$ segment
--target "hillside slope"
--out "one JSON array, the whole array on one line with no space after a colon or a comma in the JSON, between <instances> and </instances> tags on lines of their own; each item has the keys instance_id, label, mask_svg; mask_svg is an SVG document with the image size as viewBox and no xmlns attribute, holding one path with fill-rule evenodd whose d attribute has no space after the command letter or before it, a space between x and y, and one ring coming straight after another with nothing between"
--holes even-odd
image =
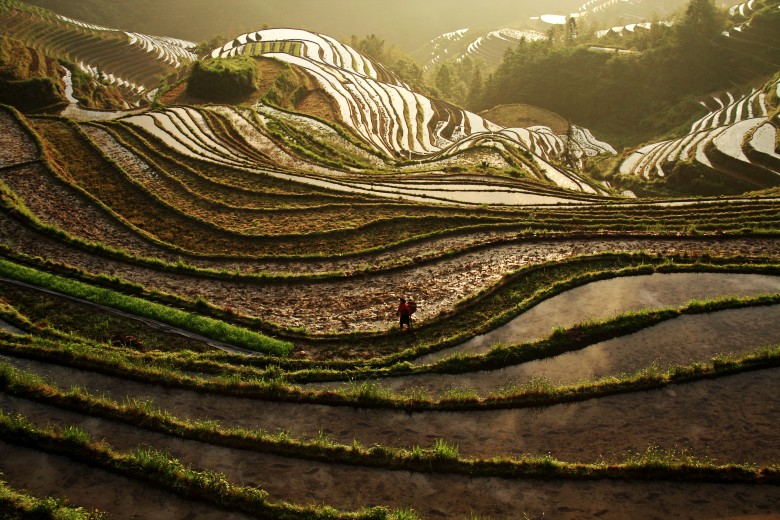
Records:
<instances>
[{"instance_id":1,"label":"hillside slope","mask_svg":"<svg viewBox=\"0 0 780 520\"><path fill-rule=\"evenodd\" d=\"M61 59L77 64L83 72L120 89L128 100L133 103L150 98L149 92L155 89L162 78L196 59L189 49L195 47L193 43L171 38L151 36L104 27L76 20L15 0L1 0L0 5L0 26L5 36L19 40L25 45L50 57Z\"/></svg>"},{"instance_id":2,"label":"hillside slope","mask_svg":"<svg viewBox=\"0 0 780 520\"><path fill-rule=\"evenodd\" d=\"M212 58L228 58L242 55L270 57L304 70L313 77L336 108L340 121L354 131L356 135L383 153L393 157L417 160L448 157L468 149L494 149L527 175L570 189L592 193L600 191L575 173L583 157L615 152L610 146L597 140L585 129L573 126L568 137L554 134L548 127L504 128L475 114L412 91L401 81L383 67L330 37L294 29L271 29L241 35L212 52ZM557 165L567 163L568 169Z\"/></svg>"}]
</instances>

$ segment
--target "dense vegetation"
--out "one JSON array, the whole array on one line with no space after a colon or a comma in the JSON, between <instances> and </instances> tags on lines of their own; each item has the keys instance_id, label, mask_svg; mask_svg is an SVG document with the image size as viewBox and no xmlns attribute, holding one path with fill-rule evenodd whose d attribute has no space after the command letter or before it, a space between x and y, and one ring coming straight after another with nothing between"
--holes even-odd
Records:
<instances>
[{"instance_id":1,"label":"dense vegetation","mask_svg":"<svg viewBox=\"0 0 780 520\"><path fill-rule=\"evenodd\" d=\"M672 29L658 26L620 44L636 53L590 51L588 34L579 39L575 28L563 37L541 42L526 42L507 54L502 64L488 79L479 104L485 109L499 104L518 102L541 106L598 131L615 145L636 144L689 123L698 97L717 90L747 83L775 72L780 64L780 13L775 5L764 8L753 17L750 28L761 32L762 44L740 45L721 34L727 25L723 13L716 9L711 0L693 0Z\"/></svg>"},{"instance_id":2,"label":"dense vegetation","mask_svg":"<svg viewBox=\"0 0 780 520\"><path fill-rule=\"evenodd\" d=\"M252 94L258 86L258 74L256 60L246 55L233 58L221 59L210 59L194 63L188 80L187 90L189 94L207 101L222 102L238 101Z\"/></svg>"}]
</instances>

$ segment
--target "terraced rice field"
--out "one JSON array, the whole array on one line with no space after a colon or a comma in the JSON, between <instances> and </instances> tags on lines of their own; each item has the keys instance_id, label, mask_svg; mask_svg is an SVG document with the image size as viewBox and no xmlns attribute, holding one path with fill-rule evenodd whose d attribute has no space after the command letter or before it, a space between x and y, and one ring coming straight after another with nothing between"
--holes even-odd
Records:
<instances>
[{"instance_id":1,"label":"terraced rice field","mask_svg":"<svg viewBox=\"0 0 780 520\"><path fill-rule=\"evenodd\" d=\"M339 101L344 127L266 106L170 106L100 121L24 115L0 106L0 390L0 507L62 497L85 519L96 509L118 518L635 518L768 518L780 511L778 384L780 293L780 199L769 197L630 201L607 195L607 187L561 167L557 159L570 145L544 126L529 129L494 127L474 114L443 108L405 89L388 72L333 39L301 31L273 30L243 34L214 53L275 55L307 67ZM695 125L690 139L662 145L717 162L718 152L738 161L776 155L772 97L763 89L766 113L760 110L762 95L713 100L719 107ZM187 43L122 33L130 44L173 67ZM573 139L581 158L608 151L587 129L575 129ZM411 330L398 332L396 309L401 296L418 303ZM71 20L57 20L57 30L107 31ZM648 153L634 165L648 173L666 163Z\"/></svg>"},{"instance_id":2,"label":"terraced rice field","mask_svg":"<svg viewBox=\"0 0 780 520\"><path fill-rule=\"evenodd\" d=\"M3 0L0 4L0 23L4 36L19 40L27 46L38 50L50 56L66 60L77 65L83 72L119 88L127 100L134 103L152 101L154 90L161 79L197 59L192 50L194 43L172 38L125 32L76 20L14 0Z\"/></svg>"},{"instance_id":3,"label":"terraced rice field","mask_svg":"<svg viewBox=\"0 0 780 520\"><path fill-rule=\"evenodd\" d=\"M777 121L778 91L780 84L775 79L760 88L756 88L738 97L729 92L701 103L710 112L692 124L689 134L680 138L648 144L628 155L618 168L621 174L638 176L649 180L668 175L679 162L697 163L715 174L724 175L737 180L753 190L777 185L780 174L775 160L777 144L774 129Z\"/></svg>"},{"instance_id":4,"label":"terraced rice field","mask_svg":"<svg viewBox=\"0 0 780 520\"><path fill-rule=\"evenodd\" d=\"M461 518L550 517L653 518L659 508L674 516L698 518L770 515L780 509L776 396L778 358L778 200L758 199L629 203L589 197L521 180L460 173L408 173L402 183L377 156L320 123L269 109L255 112L224 107L174 107L111 121L77 123L58 117L28 117L2 109L0 312L0 470L9 487L39 497L67 497L73 506L122 516L223 518L268 517ZM310 140L352 165L347 168L302 155L272 128L308 123ZM398 333L395 311L400 296L419 303L412 331ZM556 205L487 204L490 199L517 193L567 201ZM482 196L475 205L457 201Z\"/></svg>"}]
</instances>

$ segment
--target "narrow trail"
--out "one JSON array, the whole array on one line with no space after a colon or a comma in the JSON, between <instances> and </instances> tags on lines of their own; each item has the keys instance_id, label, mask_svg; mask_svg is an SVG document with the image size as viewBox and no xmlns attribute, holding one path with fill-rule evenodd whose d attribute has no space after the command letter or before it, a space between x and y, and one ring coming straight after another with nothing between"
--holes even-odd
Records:
<instances>
[{"instance_id":1,"label":"narrow trail","mask_svg":"<svg viewBox=\"0 0 780 520\"><path fill-rule=\"evenodd\" d=\"M91 308L98 309L102 312L118 316L141 323L155 330L168 334L179 336L198 343L202 343L210 347L230 353L252 356L262 356L262 354L216 340L158 321L85 300L31 284L0 276L0 282L10 284L41 293L51 295L81 304ZM18 334L25 334L25 331L6 329ZM0 319L0 328L3 323Z\"/></svg>"}]
</instances>

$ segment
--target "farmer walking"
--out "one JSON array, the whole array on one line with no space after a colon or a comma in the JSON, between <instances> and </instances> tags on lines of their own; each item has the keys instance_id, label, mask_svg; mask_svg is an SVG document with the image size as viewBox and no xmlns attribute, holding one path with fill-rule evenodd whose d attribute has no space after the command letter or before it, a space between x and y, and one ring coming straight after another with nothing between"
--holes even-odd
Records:
<instances>
[{"instance_id":1,"label":"farmer walking","mask_svg":"<svg viewBox=\"0 0 780 520\"><path fill-rule=\"evenodd\" d=\"M404 325L406 325L408 331L411 327L411 315L412 313L411 309L407 303L405 298L400 298L399 308L398 306L397 314L400 320L399 323L400 330L403 330Z\"/></svg>"}]
</instances>

